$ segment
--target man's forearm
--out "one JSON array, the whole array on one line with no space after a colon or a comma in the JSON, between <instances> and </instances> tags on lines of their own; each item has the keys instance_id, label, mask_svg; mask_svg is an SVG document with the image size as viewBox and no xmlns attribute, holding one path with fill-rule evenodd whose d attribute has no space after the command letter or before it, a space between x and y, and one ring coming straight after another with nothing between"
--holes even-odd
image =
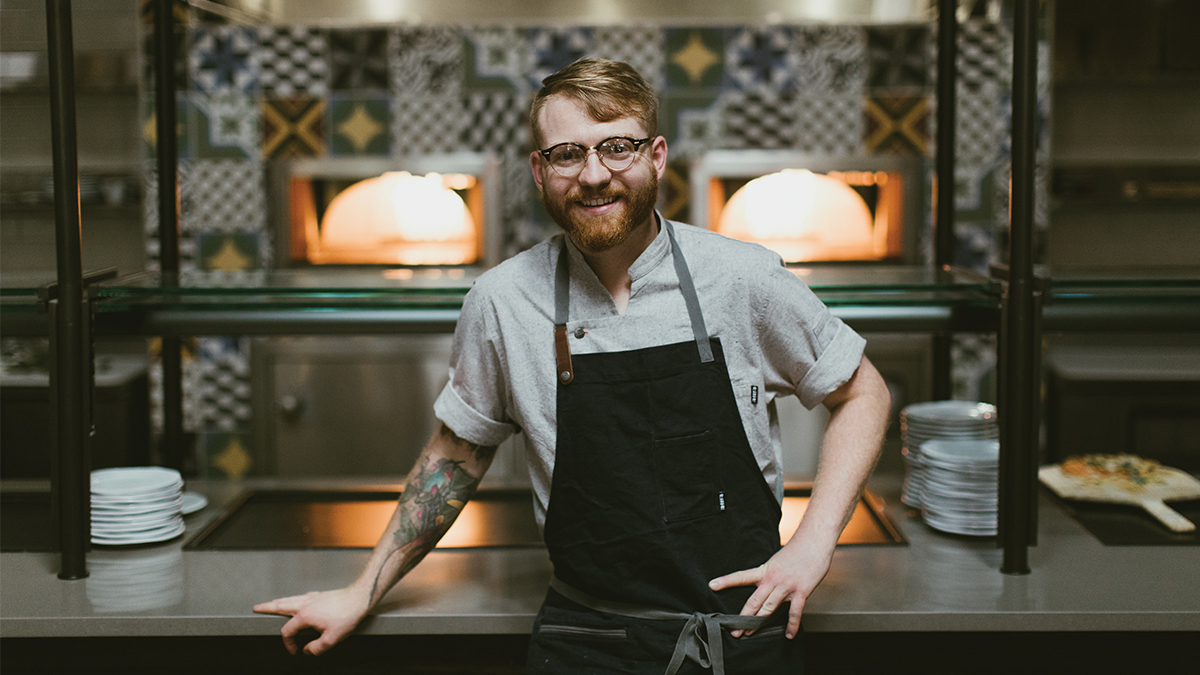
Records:
<instances>
[{"instance_id":1,"label":"man's forearm","mask_svg":"<svg viewBox=\"0 0 1200 675\"><path fill-rule=\"evenodd\" d=\"M885 383L869 361L864 359L845 396L834 402L826 429L811 499L798 533L803 533L800 539L808 544L826 543L831 551L839 535L852 515L857 501L878 458L888 423L890 400Z\"/></svg>"},{"instance_id":2,"label":"man's forearm","mask_svg":"<svg viewBox=\"0 0 1200 675\"><path fill-rule=\"evenodd\" d=\"M464 441L443 425L421 455L409 476L396 508L364 571L354 585L363 590L368 608L375 605L383 595L429 553L454 522L476 490L484 473L494 457L495 447L481 446Z\"/></svg>"}]
</instances>

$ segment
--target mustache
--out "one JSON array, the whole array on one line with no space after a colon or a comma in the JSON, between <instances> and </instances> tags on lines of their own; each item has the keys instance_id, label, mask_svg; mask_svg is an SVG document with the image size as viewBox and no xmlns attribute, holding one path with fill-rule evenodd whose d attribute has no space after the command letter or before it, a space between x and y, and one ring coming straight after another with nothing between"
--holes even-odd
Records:
<instances>
[{"instance_id":1,"label":"mustache","mask_svg":"<svg viewBox=\"0 0 1200 675\"><path fill-rule=\"evenodd\" d=\"M578 201L588 199L617 198L628 196L628 191L621 189L606 188L594 189L576 188L566 195L566 198L571 201Z\"/></svg>"}]
</instances>

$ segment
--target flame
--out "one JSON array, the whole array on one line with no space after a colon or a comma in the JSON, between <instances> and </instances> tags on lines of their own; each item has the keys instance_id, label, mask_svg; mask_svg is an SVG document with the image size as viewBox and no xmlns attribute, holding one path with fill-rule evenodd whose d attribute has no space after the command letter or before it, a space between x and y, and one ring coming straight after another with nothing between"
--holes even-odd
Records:
<instances>
[{"instance_id":1,"label":"flame","mask_svg":"<svg viewBox=\"0 0 1200 675\"><path fill-rule=\"evenodd\" d=\"M388 263L409 265L464 264L474 262L477 256L477 234L475 220L468 206L454 190L471 188L476 178L467 175L430 173L419 177L402 171L388 173L352 185L334 198L326 211L321 228L319 250L310 256L313 262Z\"/></svg>"},{"instance_id":2,"label":"flame","mask_svg":"<svg viewBox=\"0 0 1200 675\"><path fill-rule=\"evenodd\" d=\"M759 243L777 252L788 262L824 260L875 259L881 257L876 241L875 229L869 207L847 183L866 185L878 183L880 174L865 172L835 176L820 175L807 170L786 170L752 179L732 196L722 211L716 230L731 237Z\"/></svg>"}]
</instances>

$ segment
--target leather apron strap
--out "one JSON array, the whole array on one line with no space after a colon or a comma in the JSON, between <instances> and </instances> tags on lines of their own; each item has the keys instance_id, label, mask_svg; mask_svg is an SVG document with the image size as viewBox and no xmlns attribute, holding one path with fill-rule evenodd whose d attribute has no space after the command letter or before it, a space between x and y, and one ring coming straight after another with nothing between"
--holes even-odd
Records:
<instances>
[{"instance_id":1,"label":"leather apron strap","mask_svg":"<svg viewBox=\"0 0 1200 675\"><path fill-rule=\"evenodd\" d=\"M675 648L664 675L675 675L682 666L685 659L695 662L702 668L711 669L714 675L725 675L721 629L756 631L772 620L773 616L752 616L712 613L708 614L677 612L653 607L601 600L572 587L556 577L552 577L550 587L566 598L595 611L638 619L659 620L684 620L685 624L676 642Z\"/></svg>"}]
</instances>

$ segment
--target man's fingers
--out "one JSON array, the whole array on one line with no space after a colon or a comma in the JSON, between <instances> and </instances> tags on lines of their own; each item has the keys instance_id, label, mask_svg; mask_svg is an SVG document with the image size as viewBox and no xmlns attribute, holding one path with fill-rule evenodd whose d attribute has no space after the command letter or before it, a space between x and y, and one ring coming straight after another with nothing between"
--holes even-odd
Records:
<instances>
[{"instance_id":1,"label":"man's fingers","mask_svg":"<svg viewBox=\"0 0 1200 675\"><path fill-rule=\"evenodd\" d=\"M281 614L279 615L293 616L306 605L309 600L312 593L302 595L285 597L258 604L253 606L253 611L260 613Z\"/></svg>"},{"instance_id":2,"label":"man's fingers","mask_svg":"<svg viewBox=\"0 0 1200 675\"><path fill-rule=\"evenodd\" d=\"M793 597L789 611L789 616L785 633L787 639L793 639L798 634L804 604L804 600Z\"/></svg>"},{"instance_id":3,"label":"man's fingers","mask_svg":"<svg viewBox=\"0 0 1200 675\"><path fill-rule=\"evenodd\" d=\"M758 584L762 577L763 569L760 565L760 567L736 572L711 580L709 583L710 588L715 591L731 587L753 585Z\"/></svg>"},{"instance_id":4,"label":"man's fingers","mask_svg":"<svg viewBox=\"0 0 1200 675\"><path fill-rule=\"evenodd\" d=\"M297 636L302 630L308 627L304 621L297 617L294 617L285 623L281 631L281 635L285 646L289 653L294 655L298 653L301 648Z\"/></svg>"}]
</instances>

